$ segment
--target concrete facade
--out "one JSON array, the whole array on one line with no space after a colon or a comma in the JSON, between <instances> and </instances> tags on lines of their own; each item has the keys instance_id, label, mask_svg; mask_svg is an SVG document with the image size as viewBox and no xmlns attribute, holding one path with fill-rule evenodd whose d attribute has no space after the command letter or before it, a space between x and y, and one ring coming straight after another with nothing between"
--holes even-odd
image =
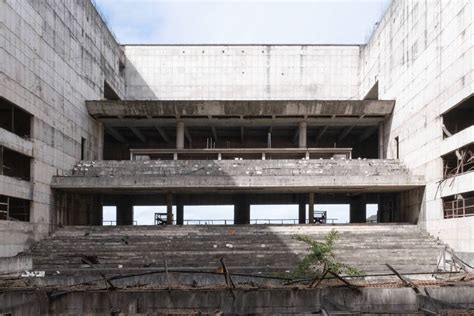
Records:
<instances>
[{"instance_id":1,"label":"concrete facade","mask_svg":"<svg viewBox=\"0 0 474 316\"><path fill-rule=\"evenodd\" d=\"M292 100L331 99L341 100L356 99L358 95L359 51L360 47L356 45L337 46L327 45L143 45L125 45L125 52L127 57L126 72L126 99L135 100Z\"/></svg>"},{"instance_id":2,"label":"concrete facade","mask_svg":"<svg viewBox=\"0 0 474 316\"><path fill-rule=\"evenodd\" d=\"M357 138L369 137L379 125L378 158L399 159L410 171L397 185L414 178L418 189L402 193L403 216L416 223L460 252L474 253L473 217L443 219L442 197L474 191L473 172L444 181L442 156L474 142L472 126L449 137L443 137L443 114L474 93L473 21L474 5L471 1L394 1L368 43L362 45L118 45L90 1L8 1L0 1L1 32L0 37L0 95L32 115L32 132L28 140L5 130L0 131L0 145L31 157L31 177L30 182L0 175L0 194L30 200L30 223L0 221L1 231L25 231L20 239L8 235L0 240L0 256L11 256L29 246L28 238L39 239L54 229L55 203L51 189L52 176L67 174L80 160L102 160L104 143L103 112L91 113L91 108L119 110L114 115L149 115L153 121L160 100L171 102L163 107L172 107L181 119L182 113L173 105L180 101L228 101L327 100L331 102L353 101L357 104L370 103L361 99L395 100L392 114L370 124L372 129L360 130ZM290 122L299 132L294 136L296 147L309 146L300 135L318 139L327 131L323 128L317 129L317 137L306 122ZM158 130L164 140L176 138L176 145L181 150L191 138L185 124L175 121L178 131L170 137L159 125ZM341 141L353 132L353 127L339 122L344 128L336 138ZM209 103L194 102L200 113L207 120ZM95 102L108 98L105 82L121 101ZM357 185L378 186L377 182L358 181L357 176L352 179ZM130 127L140 141L146 140L141 131ZM137 112L127 112L127 102L137 106ZM361 115L350 119L363 122L368 119ZM140 107L140 100L153 100L146 106ZM334 186L344 186L342 179L335 182ZM360 201L354 201L354 209L359 207ZM310 119L303 114L299 121ZM246 209L246 204L238 202L242 209ZM142 108L151 107L152 111L146 112ZM416 176L426 179L421 184ZM426 183L424 191L418 187ZM275 109L269 104L270 113Z\"/></svg>"},{"instance_id":3,"label":"concrete facade","mask_svg":"<svg viewBox=\"0 0 474 316\"><path fill-rule=\"evenodd\" d=\"M427 183L419 223L429 232L461 252L474 252L474 228L472 218L443 219L442 197L474 190L474 181L471 173L456 177L454 187L451 179L443 180L443 162L441 156L462 146L474 142L473 126L447 138L443 138L443 114L474 93L474 5L472 1L435 1L431 2L415 1L394 1L383 18L367 45L361 46L360 65L360 84L359 97L364 97L374 84L378 82L379 99L396 99L396 105L390 122L384 129L385 154L387 158L396 158L396 136L399 140L399 159L416 174L425 175Z\"/></svg>"},{"instance_id":4,"label":"concrete facade","mask_svg":"<svg viewBox=\"0 0 474 316\"><path fill-rule=\"evenodd\" d=\"M50 184L52 176L69 169L81 158L81 138L85 139L85 156L91 159L99 159L102 154L102 125L89 116L84 105L84 100L104 98L104 80L122 96L125 92L124 79L119 73L119 61L124 62L124 54L105 25L90 1L0 1L0 96L28 112L33 116L31 124L31 134L29 139L24 139L4 129L0 129L0 143L5 147L31 156L31 182L22 181L2 176L0 183L0 195L21 197L30 201L30 223L0 221L0 230L23 231L36 239L46 236L50 232L53 210ZM22 250L18 243L27 237L18 238L15 234L2 234L0 245L0 256L11 256ZM25 247L30 243L22 243Z\"/></svg>"}]
</instances>

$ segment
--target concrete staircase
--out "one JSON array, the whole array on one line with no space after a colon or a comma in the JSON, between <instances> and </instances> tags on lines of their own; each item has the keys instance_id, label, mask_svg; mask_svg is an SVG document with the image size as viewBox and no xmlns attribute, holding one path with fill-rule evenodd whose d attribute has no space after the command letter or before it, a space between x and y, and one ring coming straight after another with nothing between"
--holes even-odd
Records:
<instances>
[{"instance_id":1,"label":"concrete staircase","mask_svg":"<svg viewBox=\"0 0 474 316\"><path fill-rule=\"evenodd\" d=\"M337 242L336 255L341 262L349 264L369 274L388 273L387 262L402 273L430 272L435 270L441 245L413 225L391 224L349 224L345 225L255 225L229 226L182 226L178 227L148 226L117 226L98 227L71 226L60 230L50 237L40 242L30 250L33 257L34 270L59 271L66 274L70 271L89 271L91 266L84 263L83 256L96 257L98 262L92 268L107 271L143 271L151 269L163 269L165 255L169 269L200 270L214 271L220 266L219 259L223 257L230 271L234 273L269 274L274 272L293 270L307 252L305 244L294 239L294 235L305 234L321 241L334 227L341 235Z\"/></svg>"}]
</instances>

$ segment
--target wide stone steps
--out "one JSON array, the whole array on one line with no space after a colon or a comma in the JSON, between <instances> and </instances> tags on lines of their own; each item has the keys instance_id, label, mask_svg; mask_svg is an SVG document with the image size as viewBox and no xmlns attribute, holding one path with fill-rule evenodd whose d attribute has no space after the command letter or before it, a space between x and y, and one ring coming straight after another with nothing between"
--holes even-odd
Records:
<instances>
[{"instance_id":1,"label":"wide stone steps","mask_svg":"<svg viewBox=\"0 0 474 316\"><path fill-rule=\"evenodd\" d=\"M81 271L85 272L100 270L122 271L153 268L160 269L164 268L164 256L170 269L214 270L220 266L219 259L223 257L229 269L236 273L270 274L294 269L302 258L308 253L306 244L295 239L295 235L307 235L318 241L323 241L325 236L334 228L338 231L339 237L336 243L335 255L338 261L351 265L366 273L389 273L386 262L405 273L430 272L435 269L441 245L413 225L362 225L266 225L158 227L154 226L106 227L67 227L58 231L32 248L34 269L50 271ZM82 261L83 256L96 256L99 263L89 266Z\"/></svg>"}]
</instances>

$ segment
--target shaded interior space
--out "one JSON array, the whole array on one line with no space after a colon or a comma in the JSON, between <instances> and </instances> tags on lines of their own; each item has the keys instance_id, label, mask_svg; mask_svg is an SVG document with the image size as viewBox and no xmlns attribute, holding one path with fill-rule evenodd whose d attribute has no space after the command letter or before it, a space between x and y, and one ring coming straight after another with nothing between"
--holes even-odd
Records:
<instances>
[{"instance_id":1,"label":"shaded interior space","mask_svg":"<svg viewBox=\"0 0 474 316\"><path fill-rule=\"evenodd\" d=\"M170 193L136 194L81 194L56 191L56 216L58 225L173 225L211 225L254 224L336 224L363 223L416 223L417 216L405 211L410 207L403 196L407 192L359 193L283 193L279 194L263 193L228 193L174 194ZM414 208L409 212L417 212Z\"/></svg>"},{"instance_id":2,"label":"shaded interior space","mask_svg":"<svg viewBox=\"0 0 474 316\"><path fill-rule=\"evenodd\" d=\"M0 146L0 175L3 175L27 181L30 181L30 174L31 158L27 156L12 150L3 146Z\"/></svg>"},{"instance_id":3,"label":"shaded interior space","mask_svg":"<svg viewBox=\"0 0 474 316\"><path fill-rule=\"evenodd\" d=\"M11 102L0 96L0 127L19 136L23 138L29 139L31 135L31 125L32 115L22 109Z\"/></svg>"},{"instance_id":4,"label":"shaded interior space","mask_svg":"<svg viewBox=\"0 0 474 316\"><path fill-rule=\"evenodd\" d=\"M30 201L13 197L2 195L0 195L0 220L12 220L30 222Z\"/></svg>"},{"instance_id":5,"label":"shaded interior space","mask_svg":"<svg viewBox=\"0 0 474 316\"><path fill-rule=\"evenodd\" d=\"M124 126L120 127L106 127L104 134L104 160L130 160L133 150L141 152L134 155L134 159L141 160L171 160L176 159L183 160L187 159L202 160L233 159L262 159L262 154L258 149L295 149L294 152L290 150L266 153L263 159L300 159L304 158L315 159L327 159L332 158L339 153L313 151L308 154L296 149L309 148L326 148L330 149L345 148L350 149L350 156L354 158L378 158L379 153L378 144L378 126L311 126L305 127L305 135L300 137L300 126L254 126L250 127L228 126L194 126L184 127L184 136L182 141L182 148L179 148L179 136L176 126ZM256 149L255 151L232 152L232 149ZM207 151L197 151L203 148ZM223 149L221 154L219 149ZM304 141L300 138L304 137Z\"/></svg>"},{"instance_id":6,"label":"shaded interior space","mask_svg":"<svg viewBox=\"0 0 474 316\"><path fill-rule=\"evenodd\" d=\"M466 173L474 171L474 143L470 144L462 147L454 151L442 156L443 164L443 174L445 179Z\"/></svg>"},{"instance_id":7,"label":"shaded interior space","mask_svg":"<svg viewBox=\"0 0 474 316\"><path fill-rule=\"evenodd\" d=\"M474 216L474 191L464 193L446 197L443 198L443 206L444 218L448 219L449 218L457 218L470 216Z\"/></svg>"},{"instance_id":8,"label":"shaded interior space","mask_svg":"<svg viewBox=\"0 0 474 316\"><path fill-rule=\"evenodd\" d=\"M446 112L442 114L443 124L443 132L445 138L455 134L473 125L474 125L474 95L471 96Z\"/></svg>"}]
</instances>

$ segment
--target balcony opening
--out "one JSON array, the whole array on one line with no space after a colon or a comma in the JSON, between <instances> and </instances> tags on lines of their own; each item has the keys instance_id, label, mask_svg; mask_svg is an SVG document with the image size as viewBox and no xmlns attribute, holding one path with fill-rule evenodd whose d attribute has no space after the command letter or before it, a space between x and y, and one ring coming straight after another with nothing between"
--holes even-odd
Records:
<instances>
[{"instance_id":1,"label":"balcony opening","mask_svg":"<svg viewBox=\"0 0 474 316\"><path fill-rule=\"evenodd\" d=\"M104 82L104 92L103 96L105 100L120 100L120 98L113 88L105 81Z\"/></svg>"},{"instance_id":2,"label":"balcony opening","mask_svg":"<svg viewBox=\"0 0 474 316\"><path fill-rule=\"evenodd\" d=\"M443 174L445 179L459 175L469 172L474 171L474 143L471 143L454 151L442 156L443 162L443 167L444 171Z\"/></svg>"},{"instance_id":3,"label":"balcony opening","mask_svg":"<svg viewBox=\"0 0 474 316\"><path fill-rule=\"evenodd\" d=\"M85 160L86 158L86 139L83 137L81 137L81 160Z\"/></svg>"},{"instance_id":4,"label":"balcony opening","mask_svg":"<svg viewBox=\"0 0 474 316\"><path fill-rule=\"evenodd\" d=\"M455 134L473 125L474 125L474 95L463 101L442 115L443 121L443 134L445 138Z\"/></svg>"},{"instance_id":5,"label":"balcony opening","mask_svg":"<svg viewBox=\"0 0 474 316\"><path fill-rule=\"evenodd\" d=\"M22 109L4 98L0 97L0 127L17 135L24 138L29 139L31 135L31 121L32 115Z\"/></svg>"},{"instance_id":6,"label":"balcony opening","mask_svg":"<svg viewBox=\"0 0 474 316\"><path fill-rule=\"evenodd\" d=\"M0 146L0 175L3 175L27 181L30 181L30 166L31 158L27 156L17 152L9 149L3 146Z\"/></svg>"},{"instance_id":7,"label":"balcony opening","mask_svg":"<svg viewBox=\"0 0 474 316\"><path fill-rule=\"evenodd\" d=\"M443 205L444 217L445 219L452 218L457 218L470 216L474 216L474 191L463 193L443 198Z\"/></svg>"},{"instance_id":8,"label":"balcony opening","mask_svg":"<svg viewBox=\"0 0 474 316\"><path fill-rule=\"evenodd\" d=\"M10 220L23 221L28 222L30 219L30 201L22 199L12 197L8 196L0 195L0 220Z\"/></svg>"}]
</instances>

